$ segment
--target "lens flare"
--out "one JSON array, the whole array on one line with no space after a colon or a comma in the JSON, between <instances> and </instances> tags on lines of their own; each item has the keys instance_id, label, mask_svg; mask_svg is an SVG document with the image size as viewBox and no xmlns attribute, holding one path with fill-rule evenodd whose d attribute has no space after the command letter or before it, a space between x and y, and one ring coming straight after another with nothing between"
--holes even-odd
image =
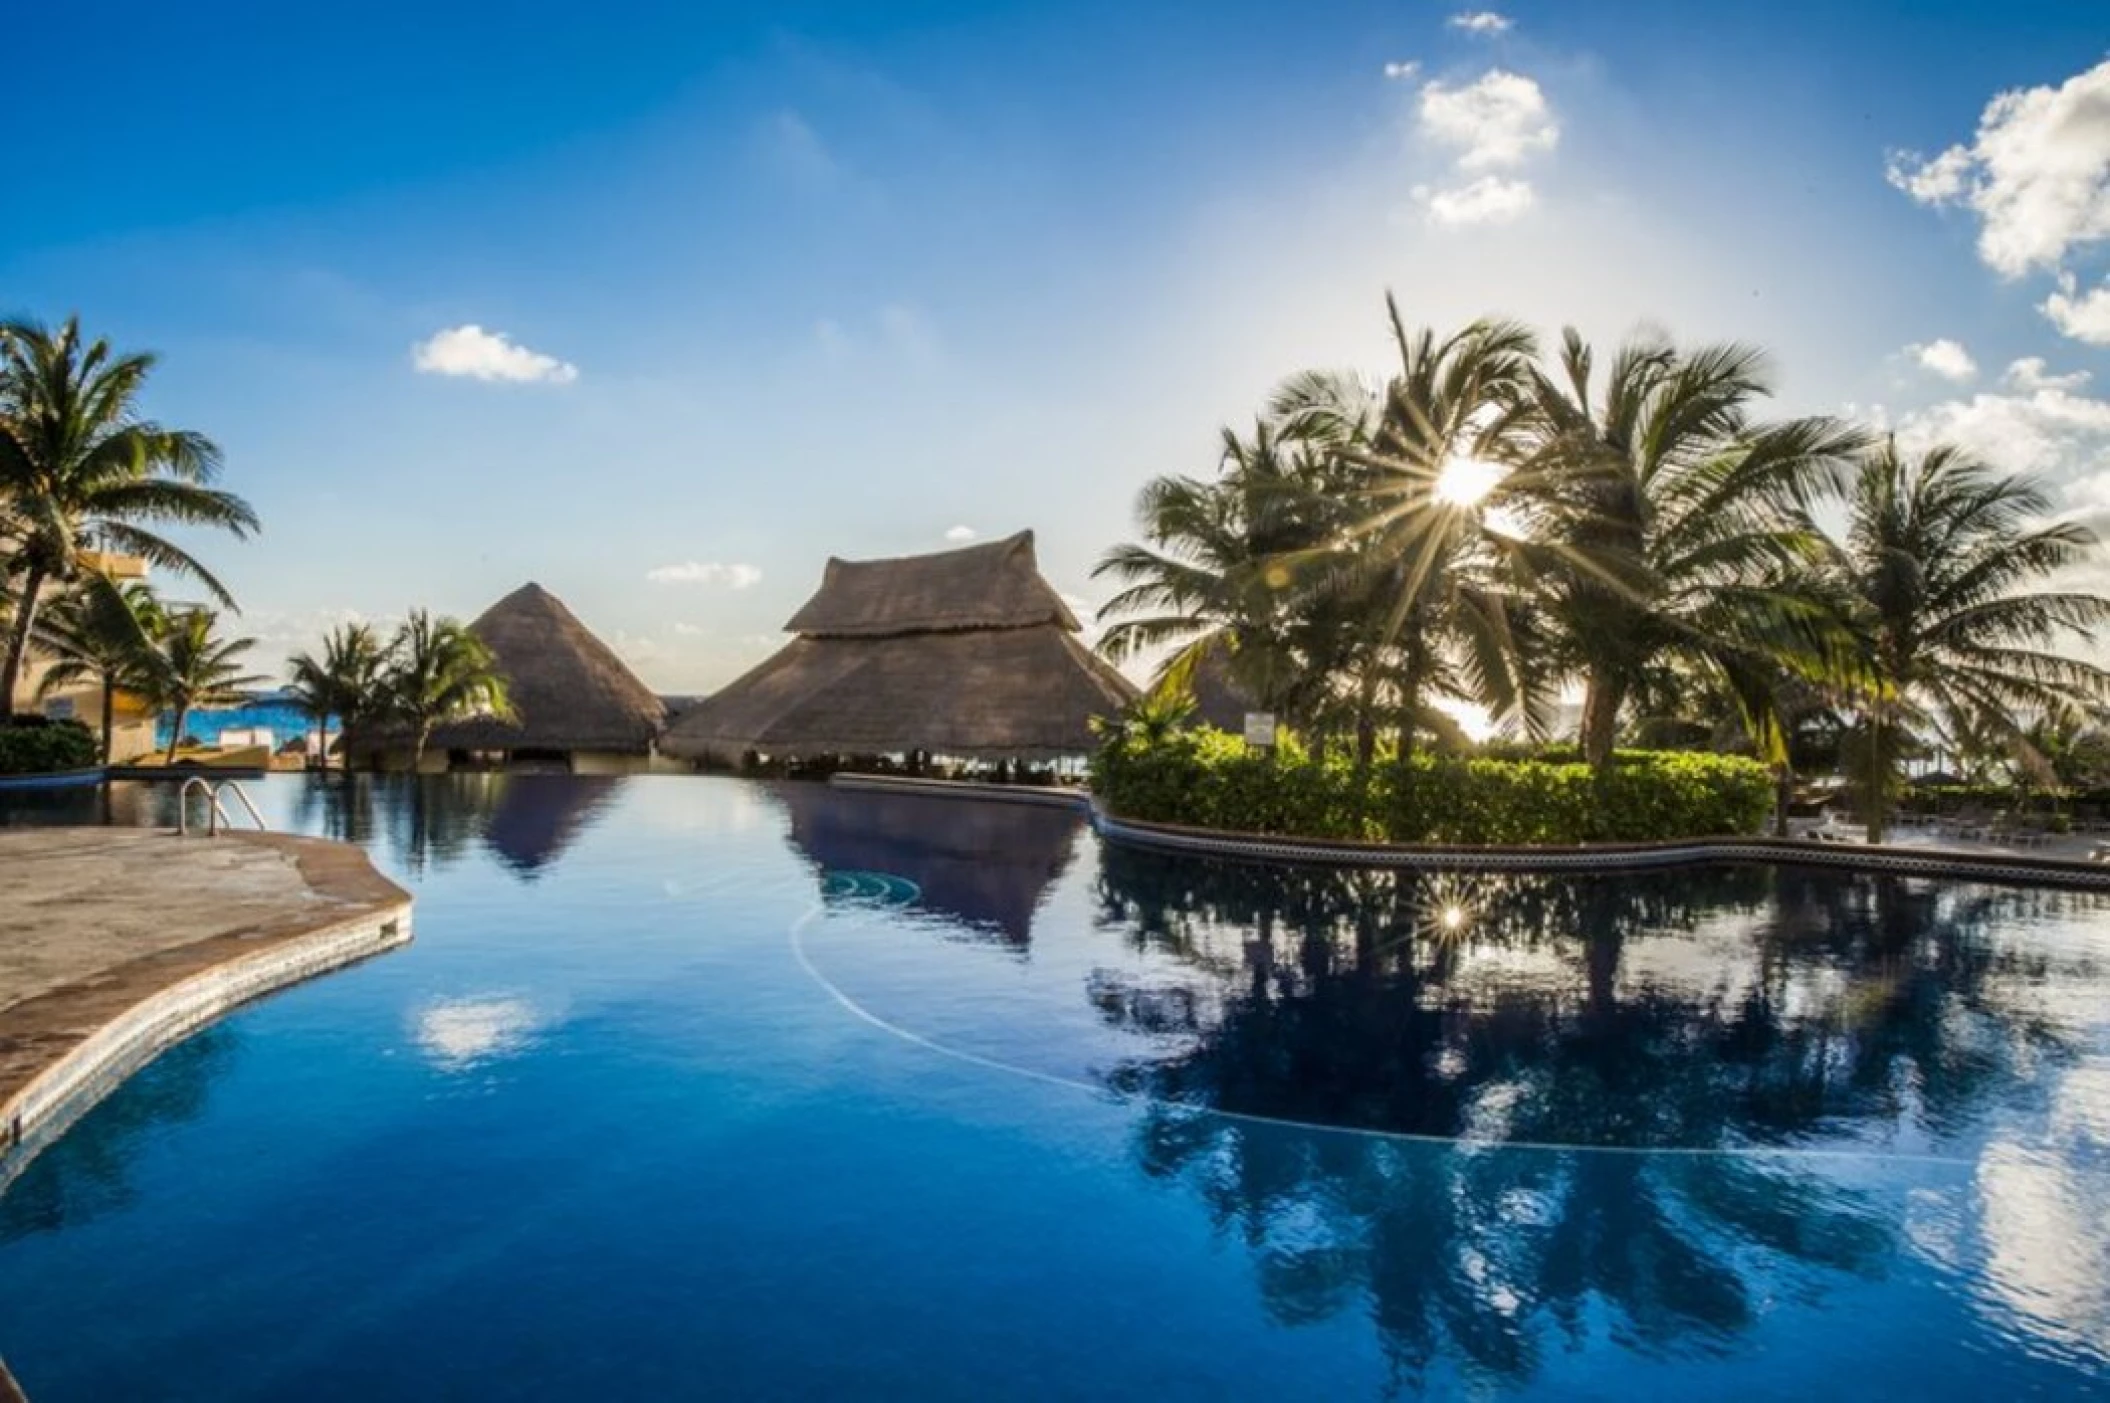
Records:
<instances>
[{"instance_id":1,"label":"lens flare","mask_svg":"<svg viewBox=\"0 0 2110 1403\"><path fill-rule=\"evenodd\" d=\"M1502 480L1507 471L1502 465L1460 455L1445 460L1438 471L1433 489L1433 497L1441 504L1469 509L1479 505Z\"/></svg>"}]
</instances>

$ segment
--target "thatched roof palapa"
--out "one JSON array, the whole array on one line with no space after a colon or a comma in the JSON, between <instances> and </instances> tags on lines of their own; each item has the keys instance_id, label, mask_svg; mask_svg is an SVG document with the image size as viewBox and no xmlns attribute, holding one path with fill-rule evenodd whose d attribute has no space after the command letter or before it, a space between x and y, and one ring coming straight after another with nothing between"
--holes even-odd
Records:
<instances>
[{"instance_id":1,"label":"thatched roof palapa","mask_svg":"<svg viewBox=\"0 0 2110 1403\"><path fill-rule=\"evenodd\" d=\"M797 637L764 663L678 717L662 743L669 755L735 760L750 751L778 757L925 752L969 758L1038 759L1085 753L1093 747L1090 720L1119 710L1136 695L1130 683L1078 640L1079 622L1037 570L1031 531L1001 541L923 556L867 561L829 560L820 589L786 625Z\"/></svg>"},{"instance_id":2,"label":"thatched roof palapa","mask_svg":"<svg viewBox=\"0 0 2110 1403\"><path fill-rule=\"evenodd\" d=\"M429 743L437 749L585 751L646 755L666 718L662 701L556 597L532 581L500 600L468 626L493 652L499 670L505 675L516 720L508 723L481 716L436 728Z\"/></svg>"}]
</instances>

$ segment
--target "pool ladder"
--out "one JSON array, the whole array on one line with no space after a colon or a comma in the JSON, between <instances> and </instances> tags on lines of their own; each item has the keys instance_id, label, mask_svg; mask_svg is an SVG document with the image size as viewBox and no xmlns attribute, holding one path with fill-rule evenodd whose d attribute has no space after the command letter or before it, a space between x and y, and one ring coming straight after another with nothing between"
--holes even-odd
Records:
<instances>
[{"instance_id":1,"label":"pool ladder","mask_svg":"<svg viewBox=\"0 0 2110 1403\"><path fill-rule=\"evenodd\" d=\"M190 797L194 791L205 796L207 820L206 836L216 836L222 827L232 829L234 825L223 803L223 796L231 791L258 831L267 831L267 824L242 785L235 780L210 781L202 777L193 776L185 780L179 792L178 809L178 836L189 836Z\"/></svg>"}]
</instances>

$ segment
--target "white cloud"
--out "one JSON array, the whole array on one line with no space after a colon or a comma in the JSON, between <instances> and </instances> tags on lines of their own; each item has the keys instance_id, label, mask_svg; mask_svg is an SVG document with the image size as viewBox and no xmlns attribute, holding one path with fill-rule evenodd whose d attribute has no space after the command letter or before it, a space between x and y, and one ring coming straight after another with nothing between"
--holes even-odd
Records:
<instances>
[{"instance_id":1,"label":"white cloud","mask_svg":"<svg viewBox=\"0 0 2110 1403\"><path fill-rule=\"evenodd\" d=\"M1477 11L1454 14L1447 21L1448 27L1474 35L1489 36L1499 35L1513 28L1514 21L1504 15L1490 11Z\"/></svg>"},{"instance_id":2,"label":"white cloud","mask_svg":"<svg viewBox=\"0 0 2110 1403\"><path fill-rule=\"evenodd\" d=\"M2041 309L2048 319L2066 336L2093 345L2110 345L2110 280L2084 293L2078 291L2075 279L2069 274L2061 277L2058 290L2047 299Z\"/></svg>"},{"instance_id":3,"label":"white cloud","mask_svg":"<svg viewBox=\"0 0 2110 1403\"><path fill-rule=\"evenodd\" d=\"M909 359L925 363L934 361L940 356L941 346L935 329L926 315L919 308L906 304L892 304L881 309L879 316L880 331L889 347Z\"/></svg>"},{"instance_id":4,"label":"white cloud","mask_svg":"<svg viewBox=\"0 0 2110 1403\"><path fill-rule=\"evenodd\" d=\"M2003 377L2003 384L2012 389L2025 392L2032 392L2042 389L2077 390L2091 379L2089 372L2077 371L2062 375L2051 375L2046 372L2046 363L2042 357L2025 357L2012 362Z\"/></svg>"},{"instance_id":5,"label":"white cloud","mask_svg":"<svg viewBox=\"0 0 2110 1403\"><path fill-rule=\"evenodd\" d=\"M899 365L930 369L943 360L943 343L931 319L916 305L904 301L880 306L868 322L860 318L855 329L838 319L827 318L817 321L813 335L825 359L840 362L856 357L875 357Z\"/></svg>"},{"instance_id":6,"label":"white cloud","mask_svg":"<svg viewBox=\"0 0 2110 1403\"><path fill-rule=\"evenodd\" d=\"M1418 129L1427 141L1454 151L1456 168L1461 177L1487 172L1443 186L1417 186L1412 194L1432 225L1448 228L1513 222L1536 205L1536 192L1527 180L1490 172L1514 167L1556 146L1560 130L1542 90L1533 79L1494 68L1470 84L1456 87L1434 80L1422 87L1417 104Z\"/></svg>"},{"instance_id":7,"label":"white cloud","mask_svg":"<svg viewBox=\"0 0 2110 1403\"><path fill-rule=\"evenodd\" d=\"M842 174L841 165L817 131L798 112L786 109L772 114L762 122L758 130L756 144L763 160L789 182L809 190L821 190L834 185Z\"/></svg>"},{"instance_id":8,"label":"white cloud","mask_svg":"<svg viewBox=\"0 0 2110 1403\"><path fill-rule=\"evenodd\" d=\"M1491 69L1476 81L1458 88L1434 80L1422 87L1418 107L1420 129L1432 142L1458 150L1457 165L1463 171L1479 171L1518 166L1535 154L1555 149L1560 129L1536 80L1500 69Z\"/></svg>"},{"instance_id":9,"label":"white cloud","mask_svg":"<svg viewBox=\"0 0 2110 1403\"><path fill-rule=\"evenodd\" d=\"M1985 391L1909 413L1897 420L1896 434L1901 450L1917 454L1938 443L1953 443L1998 468L2039 477L2064 493L2068 504L2099 523L2110 517L2110 401L2084 393L2087 374L2047 375L2042 359L2028 358L2014 362L2003 375L2001 392Z\"/></svg>"},{"instance_id":10,"label":"white cloud","mask_svg":"<svg viewBox=\"0 0 2110 1403\"><path fill-rule=\"evenodd\" d=\"M1944 379L1957 383L1965 383L1976 377L1978 369L1976 363L1960 343L1950 338L1938 338L1930 343L1908 345L1905 349L1905 354L1912 357L1921 368Z\"/></svg>"},{"instance_id":11,"label":"white cloud","mask_svg":"<svg viewBox=\"0 0 2110 1403\"><path fill-rule=\"evenodd\" d=\"M654 584L674 584L725 585L736 590L747 589L762 580L762 571L751 564L689 561L655 568L647 572L647 579Z\"/></svg>"},{"instance_id":12,"label":"white cloud","mask_svg":"<svg viewBox=\"0 0 2110 1403\"><path fill-rule=\"evenodd\" d=\"M442 330L412 347L414 366L419 372L489 381L564 384L578 379L576 366L511 342L503 332L488 331L473 323Z\"/></svg>"},{"instance_id":13,"label":"white cloud","mask_svg":"<svg viewBox=\"0 0 2110 1403\"><path fill-rule=\"evenodd\" d=\"M1440 189L1418 186L1413 195L1424 206L1431 223L1447 227L1510 222L1528 212L1537 201L1529 182L1488 175L1462 186Z\"/></svg>"},{"instance_id":14,"label":"white cloud","mask_svg":"<svg viewBox=\"0 0 2110 1403\"><path fill-rule=\"evenodd\" d=\"M671 626L673 634L683 637L701 637L707 634L708 630L703 626L682 621L677 621Z\"/></svg>"},{"instance_id":15,"label":"white cloud","mask_svg":"<svg viewBox=\"0 0 2110 1403\"><path fill-rule=\"evenodd\" d=\"M974 528L964 525L955 525L947 530L944 534L944 539L950 542L959 543L971 542L977 538L978 533Z\"/></svg>"},{"instance_id":16,"label":"white cloud","mask_svg":"<svg viewBox=\"0 0 2110 1403\"><path fill-rule=\"evenodd\" d=\"M1384 64L1383 74L1387 80L1402 81L1413 78L1419 74L1422 65L1417 61L1395 61Z\"/></svg>"},{"instance_id":17,"label":"white cloud","mask_svg":"<svg viewBox=\"0 0 2110 1403\"><path fill-rule=\"evenodd\" d=\"M2071 251L2110 237L2110 59L2056 87L2042 86L1999 93L1985 107L1972 143L1952 146L1928 161L1912 153L1894 153L1886 170L1889 181L1922 205L1963 205L1980 218L1979 254L1987 264L2004 275L2017 276L2033 268L2056 269Z\"/></svg>"},{"instance_id":18,"label":"white cloud","mask_svg":"<svg viewBox=\"0 0 2110 1403\"><path fill-rule=\"evenodd\" d=\"M815 326L815 337L824 354L831 360L839 360L848 356L854 348L852 339L840 323L832 319L822 319Z\"/></svg>"}]
</instances>

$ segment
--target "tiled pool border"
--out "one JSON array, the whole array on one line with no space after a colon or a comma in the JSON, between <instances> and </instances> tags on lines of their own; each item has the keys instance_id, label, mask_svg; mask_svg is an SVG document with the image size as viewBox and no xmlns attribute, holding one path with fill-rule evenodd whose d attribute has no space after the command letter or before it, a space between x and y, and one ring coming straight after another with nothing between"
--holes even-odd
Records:
<instances>
[{"instance_id":1,"label":"tiled pool border","mask_svg":"<svg viewBox=\"0 0 2110 1403\"><path fill-rule=\"evenodd\" d=\"M1082 812L1103 839L1139 847L1256 862L1415 870L1562 871L1622 871L1729 862L1748 862L1830 867L1905 875L2110 890L2110 864L2018 855L1755 837L1729 837L1642 844L1592 844L1566 848L1371 844L1229 832L1116 818L1082 790L846 774L830 780L842 789L974 798L1062 807Z\"/></svg>"}]
</instances>

